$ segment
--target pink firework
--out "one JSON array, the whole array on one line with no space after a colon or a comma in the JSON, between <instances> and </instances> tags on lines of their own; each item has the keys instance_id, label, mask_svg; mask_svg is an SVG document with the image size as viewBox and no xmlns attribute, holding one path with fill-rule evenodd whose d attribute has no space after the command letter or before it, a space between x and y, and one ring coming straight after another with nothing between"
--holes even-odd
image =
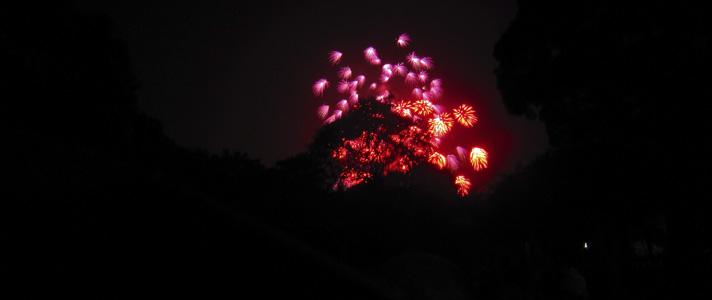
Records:
<instances>
[{"instance_id":1,"label":"pink firework","mask_svg":"<svg viewBox=\"0 0 712 300\"><path fill-rule=\"evenodd\" d=\"M441 87L442 85L442 80L440 79L433 79L430 83L431 89L435 87Z\"/></svg>"},{"instance_id":2,"label":"pink firework","mask_svg":"<svg viewBox=\"0 0 712 300\"><path fill-rule=\"evenodd\" d=\"M338 64L341 59L343 55L341 52L337 51L331 51L329 54L329 61L334 65Z\"/></svg>"},{"instance_id":3,"label":"pink firework","mask_svg":"<svg viewBox=\"0 0 712 300\"><path fill-rule=\"evenodd\" d=\"M431 69L433 66L433 62L431 58L429 57L424 57L419 59L419 66L420 66L425 69Z\"/></svg>"},{"instance_id":4,"label":"pink firework","mask_svg":"<svg viewBox=\"0 0 712 300\"><path fill-rule=\"evenodd\" d=\"M406 57L408 62L410 63L412 68L417 69L421 68L420 67L420 60L415 53L416 52L412 52Z\"/></svg>"},{"instance_id":5,"label":"pink firework","mask_svg":"<svg viewBox=\"0 0 712 300\"><path fill-rule=\"evenodd\" d=\"M427 81L428 77L428 73L426 71L422 71L418 74L418 78L421 83L425 83Z\"/></svg>"},{"instance_id":6,"label":"pink firework","mask_svg":"<svg viewBox=\"0 0 712 300\"><path fill-rule=\"evenodd\" d=\"M397 63L395 67L395 73L401 76L405 76L408 72L407 66L406 68L403 63Z\"/></svg>"},{"instance_id":7,"label":"pink firework","mask_svg":"<svg viewBox=\"0 0 712 300\"><path fill-rule=\"evenodd\" d=\"M406 85L407 84L413 85L416 84L417 80L418 80L416 74L412 72L408 72L405 78Z\"/></svg>"},{"instance_id":8,"label":"pink firework","mask_svg":"<svg viewBox=\"0 0 712 300\"><path fill-rule=\"evenodd\" d=\"M468 160L467 157L468 157L467 150L464 148L460 146L457 146L456 149L456 151L460 160L462 161L466 161Z\"/></svg>"},{"instance_id":9,"label":"pink firework","mask_svg":"<svg viewBox=\"0 0 712 300\"><path fill-rule=\"evenodd\" d=\"M373 64L373 61L378 60L380 65L380 60L377 53L375 48L371 47L369 47L364 50L364 55L365 59Z\"/></svg>"},{"instance_id":10,"label":"pink firework","mask_svg":"<svg viewBox=\"0 0 712 300\"><path fill-rule=\"evenodd\" d=\"M350 95L348 100L352 103L357 103L359 99L359 95L356 91L352 91Z\"/></svg>"},{"instance_id":11,"label":"pink firework","mask_svg":"<svg viewBox=\"0 0 712 300\"><path fill-rule=\"evenodd\" d=\"M342 111L347 111L349 108L349 104L347 100L345 99L341 99L336 105L337 108Z\"/></svg>"},{"instance_id":12,"label":"pink firework","mask_svg":"<svg viewBox=\"0 0 712 300\"><path fill-rule=\"evenodd\" d=\"M343 67L339 70L338 75L341 79L347 79L351 77L352 75L352 71L350 67L346 66L347 67Z\"/></svg>"},{"instance_id":13,"label":"pink firework","mask_svg":"<svg viewBox=\"0 0 712 300\"><path fill-rule=\"evenodd\" d=\"M447 155L447 168L454 172L459 168L459 162L456 156L454 155Z\"/></svg>"},{"instance_id":14,"label":"pink firework","mask_svg":"<svg viewBox=\"0 0 712 300\"><path fill-rule=\"evenodd\" d=\"M377 88L377 83L373 82L375 83L371 83L369 87L369 90L376 90Z\"/></svg>"},{"instance_id":15,"label":"pink firework","mask_svg":"<svg viewBox=\"0 0 712 300\"><path fill-rule=\"evenodd\" d=\"M349 91L350 89L350 83L344 80L342 80L338 83L337 87L337 91L340 93L345 93Z\"/></svg>"},{"instance_id":16,"label":"pink firework","mask_svg":"<svg viewBox=\"0 0 712 300\"><path fill-rule=\"evenodd\" d=\"M375 59L368 61L373 65L380 65L381 63L381 62L380 58L375 58Z\"/></svg>"},{"instance_id":17,"label":"pink firework","mask_svg":"<svg viewBox=\"0 0 712 300\"><path fill-rule=\"evenodd\" d=\"M312 89L315 96L322 96L326 88L328 87L329 83L326 79L318 79L313 85Z\"/></svg>"},{"instance_id":18,"label":"pink firework","mask_svg":"<svg viewBox=\"0 0 712 300\"><path fill-rule=\"evenodd\" d=\"M396 41L397 45L401 47L407 47L410 41L410 37L405 33L404 33L400 35L399 36Z\"/></svg>"},{"instance_id":19,"label":"pink firework","mask_svg":"<svg viewBox=\"0 0 712 300\"><path fill-rule=\"evenodd\" d=\"M414 97L418 99L422 98L422 90L419 88L414 88L411 93Z\"/></svg>"},{"instance_id":20,"label":"pink firework","mask_svg":"<svg viewBox=\"0 0 712 300\"><path fill-rule=\"evenodd\" d=\"M318 115L320 119L324 119L327 115L329 111L329 105L322 105L318 107L317 111L317 115Z\"/></svg>"},{"instance_id":21,"label":"pink firework","mask_svg":"<svg viewBox=\"0 0 712 300\"><path fill-rule=\"evenodd\" d=\"M360 87L364 85L366 78L364 75L360 75L356 77L356 79L358 87Z\"/></svg>"}]
</instances>

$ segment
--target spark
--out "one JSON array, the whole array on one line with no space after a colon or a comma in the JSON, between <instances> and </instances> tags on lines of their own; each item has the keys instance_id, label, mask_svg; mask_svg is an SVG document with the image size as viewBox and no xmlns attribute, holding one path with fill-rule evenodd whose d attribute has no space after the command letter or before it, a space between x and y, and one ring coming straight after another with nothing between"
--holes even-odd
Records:
<instances>
[{"instance_id":1,"label":"spark","mask_svg":"<svg viewBox=\"0 0 712 300\"><path fill-rule=\"evenodd\" d=\"M418 79L423 83L427 81L428 77L428 73L424 71L421 71L418 75Z\"/></svg>"},{"instance_id":2,"label":"spark","mask_svg":"<svg viewBox=\"0 0 712 300\"><path fill-rule=\"evenodd\" d=\"M375 83L371 83L369 87L370 90L376 90L377 88L377 83L373 82Z\"/></svg>"},{"instance_id":3,"label":"spark","mask_svg":"<svg viewBox=\"0 0 712 300\"><path fill-rule=\"evenodd\" d=\"M312 88L313 92L315 96L322 96L326 88L328 87L329 83L326 79L318 79L314 84Z\"/></svg>"},{"instance_id":4,"label":"spark","mask_svg":"<svg viewBox=\"0 0 712 300\"><path fill-rule=\"evenodd\" d=\"M418 100L414 102L413 102L411 106L412 111L421 116L426 117L430 115L435 111L431 102L427 100Z\"/></svg>"},{"instance_id":5,"label":"spark","mask_svg":"<svg viewBox=\"0 0 712 300\"><path fill-rule=\"evenodd\" d=\"M447 155L446 160L447 158L447 167L453 172L457 171L457 170L459 167L459 162L455 155L449 154L451 155Z\"/></svg>"},{"instance_id":6,"label":"spark","mask_svg":"<svg viewBox=\"0 0 712 300\"><path fill-rule=\"evenodd\" d=\"M350 67L346 66L347 67L343 67L339 70L338 75L340 78L345 80L346 79L350 78L352 75L352 71Z\"/></svg>"},{"instance_id":7,"label":"spark","mask_svg":"<svg viewBox=\"0 0 712 300\"><path fill-rule=\"evenodd\" d=\"M483 169L487 168L488 164L488 154L484 149L477 147L473 147L470 153L470 161L475 171L479 171Z\"/></svg>"},{"instance_id":8,"label":"spark","mask_svg":"<svg viewBox=\"0 0 712 300\"><path fill-rule=\"evenodd\" d=\"M359 99L359 95L356 91L352 91L350 95L348 100L352 103L357 103Z\"/></svg>"},{"instance_id":9,"label":"spark","mask_svg":"<svg viewBox=\"0 0 712 300\"><path fill-rule=\"evenodd\" d=\"M450 117L448 113L442 113L444 114L437 115L432 118L428 120L429 130L432 135L438 137L444 136L448 132L449 132L452 126L453 122L452 118Z\"/></svg>"},{"instance_id":10,"label":"spark","mask_svg":"<svg viewBox=\"0 0 712 300\"><path fill-rule=\"evenodd\" d=\"M422 93L423 93L421 89L419 88L414 88L411 93L415 98L422 98Z\"/></svg>"},{"instance_id":11,"label":"spark","mask_svg":"<svg viewBox=\"0 0 712 300\"><path fill-rule=\"evenodd\" d=\"M405 33L404 33L400 35L399 36L396 41L397 45L401 47L407 47L410 41L410 37Z\"/></svg>"},{"instance_id":12,"label":"spark","mask_svg":"<svg viewBox=\"0 0 712 300\"><path fill-rule=\"evenodd\" d=\"M405 76L408 72L408 70L406 66L402 63L397 63L395 67L395 73L401 76Z\"/></svg>"},{"instance_id":13,"label":"spark","mask_svg":"<svg viewBox=\"0 0 712 300\"><path fill-rule=\"evenodd\" d=\"M336 105L337 108L342 111L348 111L349 107L348 101L345 99L341 99Z\"/></svg>"},{"instance_id":14,"label":"spark","mask_svg":"<svg viewBox=\"0 0 712 300\"><path fill-rule=\"evenodd\" d=\"M458 189L457 190L458 195L461 197L467 196L471 187L471 184L470 180L466 177L462 175L458 175L455 179L455 185L456 185Z\"/></svg>"},{"instance_id":15,"label":"spark","mask_svg":"<svg viewBox=\"0 0 712 300\"><path fill-rule=\"evenodd\" d=\"M405 78L406 85L407 84L414 85L417 81L417 77L415 73L411 72L408 72Z\"/></svg>"},{"instance_id":16,"label":"spark","mask_svg":"<svg viewBox=\"0 0 712 300\"><path fill-rule=\"evenodd\" d=\"M464 148L460 146L457 146L456 149L456 151L460 160L462 161L466 161L467 159L467 150Z\"/></svg>"},{"instance_id":17,"label":"spark","mask_svg":"<svg viewBox=\"0 0 712 300\"><path fill-rule=\"evenodd\" d=\"M446 157L443 155L437 152L433 152L430 156L429 158L429 162L436 166L438 169L442 169L446 166L447 162Z\"/></svg>"},{"instance_id":18,"label":"spark","mask_svg":"<svg viewBox=\"0 0 712 300\"><path fill-rule=\"evenodd\" d=\"M320 105L317 110L317 114L319 117L319 118L323 120L328 114L330 108L329 105Z\"/></svg>"},{"instance_id":19,"label":"spark","mask_svg":"<svg viewBox=\"0 0 712 300\"><path fill-rule=\"evenodd\" d=\"M350 83L344 80L341 80L337 85L337 91L342 94L345 93L351 89L351 87Z\"/></svg>"},{"instance_id":20,"label":"spark","mask_svg":"<svg viewBox=\"0 0 712 300\"><path fill-rule=\"evenodd\" d=\"M358 82L358 86L361 87L365 83L366 77L364 75L360 75L356 77L356 81Z\"/></svg>"},{"instance_id":21,"label":"spark","mask_svg":"<svg viewBox=\"0 0 712 300\"><path fill-rule=\"evenodd\" d=\"M431 69L434 65L432 59L429 57L422 57L424 58L420 58L418 64L419 66L425 69Z\"/></svg>"},{"instance_id":22,"label":"spark","mask_svg":"<svg viewBox=\"0 0 712 300\"><path fill-rule=\"evenodd\" d=\"M470 105L462 104L454 109L453 110L453 115L460 124L465 127L471 127L475 125L478 121L478 119L473 108Z\"/></svg>"},{"instance_id":23,"label":"spark","mask_svg":"<svg viewBox=\"0 0 712 300\"><path fill-rule=\"evenodd\" d=\"M341 52L337 51L331 51L329 54L329 61L334 65L338 64L340 61L343 55Z\"/></svg>"}]
</instances>

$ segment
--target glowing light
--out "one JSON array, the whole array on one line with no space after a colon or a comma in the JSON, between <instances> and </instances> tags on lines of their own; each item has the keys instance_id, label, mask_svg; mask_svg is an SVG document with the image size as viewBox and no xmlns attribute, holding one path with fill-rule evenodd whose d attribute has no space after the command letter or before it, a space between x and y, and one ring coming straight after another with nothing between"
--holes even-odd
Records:
<instances>
[{"instance_id":1,"label":"glowing light","mask_svg":"<svg viewBox=\"0 0 712 300\"><path fill-rule=\"evenodd\" d=\"M397 65L396 63L395 70L396 74L397 74L401 76L405 76L408 72L407 66L406 68L403 64L404 63L398 63Z\"/></svg>"},{"instance_id":2,"label":"glowing light","mask_svg":"<svg viewBox=\"0 0 712 300\"><path fill-rule=\"evenodd\" d=\"M432 59L429 57L422 57L424 58L420 58L418 64L419 66L425 69L431 69L434 65Z\"/></svg>"},{"instance_id":3,"label":"glowing light","mask_svg":"<svg viewBox=\"0 0 712 300\"><path fill-rule=\"evenodd\" d=\"M399 115L403 117L409 118L412 117L411 108L411 103L406 101L401 101L393 103L391 110Z\"/></svg>"},{"instance_id":4,"label":"glowing light","mask_svg":"<svg viewBox=\"0 0 712 300\"><path fill-rule=\"evenodd\" d=\"M444 136L451 128L453 124L453 120L448 113L443 113L432 118L428 120L429 130L431 134L437 137Z\"/></svg>"},{"instance_id":5,"label":"glowing light","mask_svg":"<svg viewBox=\"0 0 712 300\"><path fill-rule=\"evenodd\" d=\"M450 171L454 172L458 170L459 168L459 162L455 155L449 154L451 155L447 155L446 160L447 158L447 167Z\"/></svg>"},{"instance_id":6,"label":"glowing light","mask_svg":"<svg viewBox=\"0 0 712 300\"><path fill-rule=\"evenodd\" d=\"M360 75L356 77L357 85L359 87L363 86L365 82L366 78L364 75Z\"/></svg>"},{"instance_id":7,"label":"glowing light","mask_svg":"<svg viewBox=\"0 0 712 300\"><path fill-rule=\"evenodd\" d=\"M341 52L337 51L331 51L329 54L329 61L334 65L338 64L341 59L343 55Z\"/></svg>"},{"instance_id":8,"label":"glowing light","mask_svg":"<svg viewBox=\"0 0 712 300\"><path fill-rule=\"evenodd\" d=\"M397 45L401 47L407 47L410 41L410 37L405 33L404 33L400 35L399 36L396 41Z\"/></svg>"},{"instance_id":9,"label":"glowing light","mask_svg":"<svg viewBox=\"0 0 712 300\"><path fill-rule=\"evenodd\" d=\"M467 150L464 148L460 146L457 146L456 149L456 151L460 160L463 161L467 161L468 159L467 160L468 155L467 154Z\"/></svg>"},{"instance_id":10,"label":"glowing light","mask_svg":"<svg viewBox=\"0 0 712 300\"><path fill-rule=\"evenodd\" d=\"M470 105L462 104L454 109L453 110L453 115L458 122L463 126L467 127L471 127L475 125L478 121L478 119L473 108Z\"/></svg>"},{"instance_id":11,"label":"glowing light","mask_svg":"<svg viewBox=\"0 0 712 300\"><path fill-rule=\"evenodd\" d=\"M427 100L418 100L414 102L413 102L411 106L412 111L418 115L425 117L432 115L434 111L434 108L431 102Z\"/></svg>"},{"instance_id":12,"label":"glowing light","mask_svg":"<svg viewBox=\"0 0 712 300\"><path fill-rule=\"evenodd\" d=\"M359 99L359 95L356 91L352 91L350 94L349 98L348 100L352 103L357 103Z\"/></svg>"},{"instance_id":13,"label":"glowing light","mask_svg":"<svg viewBox=\"0 0 712 300\"><path fill-rule=\"evenodd\" d=\"M422 94L423 94L422 90L419 88L414 88L411 93L413 97L418 98L422 98Z\"/></svg>"},{"instance_id":14,"label":"glowing light","mask_svg":"<svg viewBox=\"0 0 712 300\"><path fill-rule=\"evenodd\" d=\"M337 85L337 91L340 93L345 93L350 90L350 83L344 80L341 80Z\"/></svg>"},{"instance_id":15,"label":"glowing light","mask_svg":"<svg viewBox=\"0 0 712 300\"><path fill-rule=\"evenodd\" d=\"M336 106L337 108L342 111L348 111L349 107L349 104L347 100L345 99L341 100L336 104Z\"/></svg>"},{"instance_id":16,"label":"glowing light","mask_svg":"<svg viewBox=\"0 0 712 300\"><path fill-rule=\"evenodd\" d=\"M447 160L445 156L437 152L433 152L430 156L428 160L439 169L443 169L446 165L447 164Z\"/></svg>"},{"instance_id":17,"label":"glowing light","mask_svg":"<svg viewBox=\"0 0 712 300\"><path fill-rule=\"evenodd\" d=\"M326 79L318 79L314 84L312 88L313 92L315 96L322 96L326 88L328 87L329 83Z\"/></svg>"},{"instance_id":18,"label":"glowing light","mask_svg":"<svg viewBox=\"0 0 712 300\"><path fill-rule=\"evenodd\" d=\"M417 69L421 68L420 63L420 58L414 53L416 52L411 52L406 58L409 63L410 63L412 68Z\"/></svg>"},{"instance_id":19,"label":"glowing light","mask_svg":"<svg viewBox=\"0 0 712 300\"><path fill-rule=\"evenodd\" d=\"M328 114L330 107L329 109L329 105L320 105L317 110L317 114L319 117L319 118L323 120Z\"/></svg>"},{"instance_id":20,"label":"glowing light","mask_svg":"<svg viewBox=\"0 0 712 300\"><path fill-rule=\"evenodd\" d=\"M423 83L427 81L428 77L428 73L424 71L421 71L418 75L418 79Z\"/></svg>"},{"instance_id":21,"label":"glowing light","mask_svg":"<svg viewBox=\"0 0 712 300\"><path fill-rule=\"evenodd\" d=\"M416 74L412 72L408 72L405 78L405 80L406 84L413 85L416 83L417 83L417 76Z\"/></svg>"},{"instance_id":22,"label":"glowing light","mask_svg":"<svg viewBox=\"0 0 712 300\"><path fill-rule=\"evenodd\" d=\"M457 192L459 196L463 197L468 195L471 187L471 183L469 179L462 175L456 176L455 183L457 187Z\"/></svg>"},{"instance_id":23,"label":"glowing light","mask_svg":"<svg viewBox=\"0 0 712 300\"><path fill-rule=\"evenodd\" d=\"M338 75L341 79L347 79L351 77L352 75L352 71L350 67L346 66L347 67L343 67L339 70Z\"/></svg>"},{"instance_id":24,"label":"glowing light","mask_svg":"<svg viewBox=\"0 0 712 300\"><path fill-rule=\"evenodd\" d=\"M470 162L472 165L475 171L479 171L488 167L488 154L484 149L477 147L473 147L470 153Z\"/></svg>"}]
</instances>

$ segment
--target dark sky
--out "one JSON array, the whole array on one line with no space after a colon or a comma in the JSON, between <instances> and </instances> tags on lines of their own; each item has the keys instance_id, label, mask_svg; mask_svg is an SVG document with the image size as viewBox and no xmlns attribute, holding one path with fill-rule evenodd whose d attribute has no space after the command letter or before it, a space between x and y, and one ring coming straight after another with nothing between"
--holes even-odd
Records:
<instances>
[{"instance_id":1,"label":"dark sky","mask_svg":"<svg viewBox=\"0 0 712 300\"><path fill-rule=\"evenodd\" d=\"M474 104L482 120L469 139L488 146L506 170L544 150L547 144L542 124L509 115L501 103L492 71L496 64L491 54L495 43L514 15L516 8L513 0L488 0L453 2L434 1L428 6L415 2L383 1L378 2L336 1L317 4L305 4L300 1L271 2L217 1L98 1L76 0L81 10L107 14L115 23L119 36L127 41L137 77L140 81L139 102L142 110L162 121L167 134L182 145L207 149L213 152L229 149L242 151L269 164L303 151L320 125L314 113L319 102L311 95L311 84L330 70L326 58L329 50L338 49L348 54L358 53L367 46L390 47L398 34L405 32L411 35L414 47L435 59L436 71L445 81L446 96Z\"/></svg>"}]
</instances>

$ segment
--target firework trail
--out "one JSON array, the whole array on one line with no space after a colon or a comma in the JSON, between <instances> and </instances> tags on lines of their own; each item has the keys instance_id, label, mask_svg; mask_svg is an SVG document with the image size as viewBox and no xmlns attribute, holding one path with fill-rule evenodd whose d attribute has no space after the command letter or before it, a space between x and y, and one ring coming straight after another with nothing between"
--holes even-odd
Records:
<instances>
[{"instance_id":1,"label":"firework trail","mask_svg":"<svg viewBox=\"0 0 712 300\"><path fill-rule=\"evenodd\" d=\"M377 101L390 107L385 113L371 114L370 118L379 123L384 118L384 114L392 113L409 125L394 132L383 126L361 132L359 136L350 139L344 138L331 150L331 157L340 167L332 188L344 190L369 181L376 176L391 173L408 173L415 166L424 162L429 163L439 170L448 170L453 173L459 172L454 181L458 195L464 197L470 194L472 183L463 172L480 172L488 167L488 152L482 148L473 146L469 152L458 145L453 153L443 153L442 142L456 125L471 129L479 120L473 107L463 103L450 111L438 102L444 96L443 79L431 78L435 65L431 57L418 55L413 50L406 53L398 60L382 60L376 48L369 46L362 51L367 68L377 69L374 75L356 65L337 67L335 79L335 92L329 92L330 81L324 78L318 80L311 86L314 96L336 99L331 105L324 103L317 108L317 115L325 125L334 123L346 114L350 114ZM404 32L395 39L396 48L408 48L412 42L410 36ZM328 55L328 63L335 66L341 64L344 55L341 51L331 51ZM473 168L462 168L461 162L469 162ZM366 84L365 74L372 78L370 84ZM331 93L340 94L337 99ZM361 73L356 76L354 71Z\"/></svg>"}]
</instances>

